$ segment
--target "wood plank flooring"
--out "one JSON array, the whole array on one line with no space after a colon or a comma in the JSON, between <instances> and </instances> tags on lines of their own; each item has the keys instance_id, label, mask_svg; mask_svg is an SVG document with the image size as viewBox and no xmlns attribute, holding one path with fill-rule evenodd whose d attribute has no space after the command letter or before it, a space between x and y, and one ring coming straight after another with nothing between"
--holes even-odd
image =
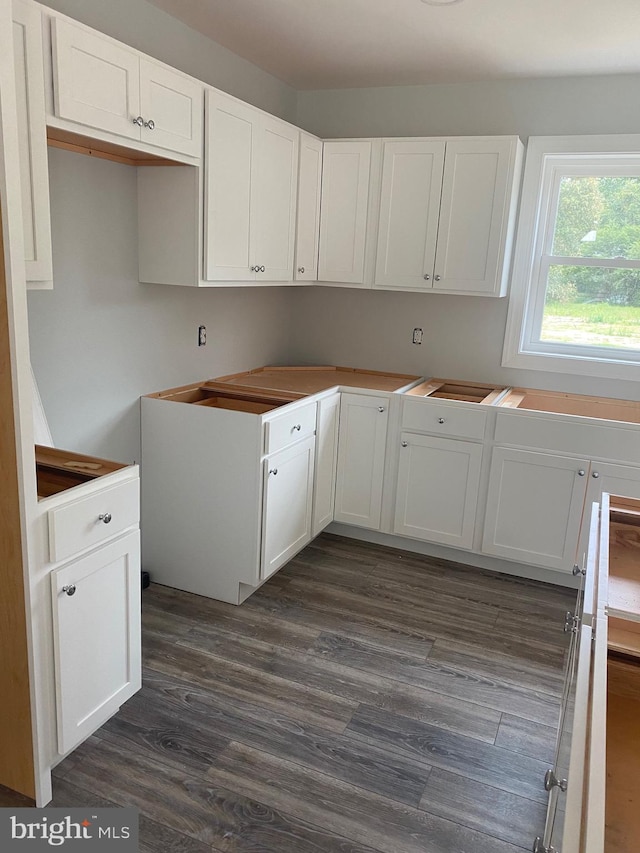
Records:
<instances>
[{"instance_id":1,"label":"wood plank flooring","mask_svg":"<svg viewBox=\"0 0 640 853\"><path fill-rule=\"evenodd\" d=\"M567 638L561 627L575 595L559 588L324 534L239 608L156 585L143 593L144 687L121 711L54 771L54 805L134 805L140 809L142 853L513 853L529 849L545 823L543 776L552 755Z\"/></svg>"}]
</instances>

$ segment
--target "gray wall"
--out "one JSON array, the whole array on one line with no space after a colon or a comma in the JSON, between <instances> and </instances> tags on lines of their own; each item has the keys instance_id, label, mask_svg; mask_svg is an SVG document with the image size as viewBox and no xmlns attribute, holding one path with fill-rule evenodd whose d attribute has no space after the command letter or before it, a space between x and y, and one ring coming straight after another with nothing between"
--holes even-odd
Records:
<instances>
[{"instance_id":1,"label":"gray wall","mask_svg":"<svg viewBox=\"0 0 640 853\"><path fill-rule=\"evenodd\" d=\"M144 0L41 0L45 5L84 23L197 78L286 120L295 121L296 93L294 89Z\"/></svg>"},{"instance_id":2,"label":"gray wall","mask_svg":"<svg viewBox=\"0 0 640 853\"><path fill-rule=\"evenodd\" d=\"M123 461L139 460L139 397L144 394L269 363L285 363L289 351L290 301L286 288L196 289L138 283L136 169L50 148L50 168L55 290L28 293L32 364L55 443L61 447ZM206 347L197 348L197 327L204 322L209 338Z\"/></svg>"},{"instance_id":3,"label":"gray wall","mask_svg":"<svg viewBox=\"0 0 640 853\"><path fill-rule=\"evenodd\" d=\"M291 359L367 366L439 376L640 399L640 382L618 382L500 367L507 310L507 299L318 288L296 289ZM426 135L517 134L524 138L534 135L640 132L640 75L509 81L484 83L302 92L298 94L298 124L317 134L326 137ZM424 328L425 338L421 346L411 345L411 331L416 326Z\"/></svg>"}]
</instances>

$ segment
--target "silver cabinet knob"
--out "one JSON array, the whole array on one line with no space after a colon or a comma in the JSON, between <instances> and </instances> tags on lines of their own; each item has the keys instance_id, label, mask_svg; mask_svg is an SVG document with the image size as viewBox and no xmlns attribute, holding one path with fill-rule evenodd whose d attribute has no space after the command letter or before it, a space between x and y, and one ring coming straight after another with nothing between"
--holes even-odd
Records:
<instances>
[{"instance_id":1,"label":"silver cabinet knob","mask_svg":"<svg viewBox=\"0 0 640 853\"><path fill-rule=\"evenodd\" d=\"M431 277L430 274L424 274L423 276L424 280L429 281Z\"/></svg>"},{"instance_id":2,"label":"silver cabinet knob","mask_svg":"<svg viewBox=\"0 0 640 853\"><path fill-rule=\"evenodd\" d=\"M276 468L274 469L270 469L269 472L270 475L274 475L274 476L278 474L278 469Z\"/></svg>"},{"instance_id":3,"label":"silver cabinet knob","mask_svg":"<svg viewBox=\"0 0 640 853\"><path fill-rule=\"evenodd\" d=\"M585 476L585 472L586 473L584 469L579 469L577 473L581 477Z\"/></svg>"},{"instance_id":4,"label":"silver cabinet knob","mask_svg":"<svg viewBox=\"0 0 640 853\"><path fill-rule=\"evenodd\" d=\"M251 272L258 272L260 271L260 267L258 266L251 266L250 269Z\"/></svg>"},{"instance_id":5,"label":"silver cabinet knob","mask_svg":"<svg viewBox=\"0 0 640 853\"><path fill-rule=\"evenodd\" d=\"M592 473L592 477L595 479L599 478L599 472L595 471Z\"/></svg>"},{"instance_id":6,"label":"silver cabinet knob","mask_svg":"<svg viewBox=\"0 0 640 853\"><path fill-rule=\"evenodd\" d=\"M379 406L378 409L379 412L382 413L385 411L385 407L383 406Z\"/></svg>"},{"instance_id":7,"label":"silver cabinet knob","mask_svg":"<svg viewBox=\"0 0 640 853\"><path fill-rule=\"evenodd\" d=\"M441 276L439 275L435 275L434 278L435 281L439 281L441 280Z\"/></svg>"},{"instance_id":8,"label":"silver cabinet knob","mask_svg":"<svg viewBox=\"0 0 640 853\"><path fill-rule=\"evenodd\" d=\"M301 424L297 424L293 426L292 430L296 431L300 431L301 429Z\"/></svg>"},{"instance_id":9,"label":"silver cabinet knob","mask_svg":"<svg viewBox=\"0 0 640 853\"><path fill-rule=\"evenodd\" d=\"M262 265L259 267L259 271L261 272L265 272L265 267L266 266Z\"/></svg>"},{"instance_id":10,"label":"silver cabinet knob","mask_svg":"<svg viewBox=\"0 0 640 853\"><path fill-rule=\"evenodd\" d=\"M298 273L303 274L304 274L305 270L305 269L303 266L298 268Z\"/></svg>"},{"instance_id":11,"label":"silver cabinet knob","mask_svg":"<svg viewBox=\"0 0 640 853\"><path fill-rule=\"evenodd\" d=\"M102 523L108 524L112 521L112 517L111 513L105 513L98 516L98 520L104 522Z\"/></svg>"},{"instance_id":12,"label":"silver cabinet knob","mask_svg":"<svg viewBox=\"0 0 640 853\"><path fill-rule=\"evenodd\" d=\"M132 120L134 125L136 125L140 127L144 126L144 120L142 116L138 116Z\"/></svg>"},{"instance_id":13,"label":"silver cabinet knob","mask_svg":"<svg viewBox=\"0 0 640 853\"><path fill-rule=\"evenodd\" d=\"M148 129L152 131L155 127L155 123L154 121L150 119L150 120L146 122L145 121L143 126Z\"/></svg>"},{"instance_id":14,"label":"silver cabinet knob","mask_svg":"<svg viewBox=\"0 0 640 853\"><path fill-rule=\"evenodd\" d=\"M445 423L445 419L441 417L437 419L439 424L443 424Z\"/></svg>"},{"instance_id":15,"label":"silver cabinet knob","mask_svg":"<svg viewBox=\"0 0 640 853\"><path fill-rule=\"evenodd\" d=\"M66 593L68 596L72 596L76 593L76 588L75 584L70 584L62 586L62 591Z\"/></svg>"},{"instance_id":16,"label":"silver cabinet knob","mask_svg":"<svg viewBox=\"0 0 640 853\"><path fill-rule=\"evenodd\" d=\"M402 447L404 448L408 446L408 442L406 441L402 441L401 444Z\"/></svg>"}]
</instances>

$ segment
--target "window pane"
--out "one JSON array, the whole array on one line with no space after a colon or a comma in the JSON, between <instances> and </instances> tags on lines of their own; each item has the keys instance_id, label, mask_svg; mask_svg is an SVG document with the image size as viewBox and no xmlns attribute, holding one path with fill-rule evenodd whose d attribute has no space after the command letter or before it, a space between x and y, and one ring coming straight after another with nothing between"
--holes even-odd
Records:
<instances>
[{"instance_id":1,"label":"window pane","mask_svg":"<svg viewBox=\"0 0 640 853\"><path fill-rule=\"evenodd\" d=\"M544 342L555 342L584 346L640 350L640 270L626 270L609 268L555 265L550 267L545 297L545 303L540 340Z\"/></svg>"},{"instance_id":2,"label":"window pane","mask_svg":"<svg viewBox=\"0 0 640 853\"><path fill-rule=\"evenodd\" d=\"M563 177L561 181L552 252L555 256L640 259L640 177L589 177Z\"/></svg>"}]
</instances>

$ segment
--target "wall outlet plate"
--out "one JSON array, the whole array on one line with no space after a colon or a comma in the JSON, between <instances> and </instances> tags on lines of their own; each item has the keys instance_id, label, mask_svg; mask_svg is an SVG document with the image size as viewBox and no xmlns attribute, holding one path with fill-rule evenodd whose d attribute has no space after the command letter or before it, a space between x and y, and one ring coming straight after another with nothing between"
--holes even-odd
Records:
<instances>
[{"instance_id":1,"label":"wall outlet plate","mask_svg":"<svg viewBox=\"0 0 640 853\"><path fill-rule=\"evenodd\" d=\"M412 339L412 343L418 345L422 344L423 338L423 329L417 327L413 329Z\"/></svg>"},{"instance_id":2,"label":"wall outlet plate","mask_svg":"<svg viewBox=\"0 0 640 853\"><path fill-rule=\"evenodd\" d=\"M198 346L202 346L206 345L207 335L206 330L206 326L200 325L198 329Z\"/></svg>"}]
</instances>

